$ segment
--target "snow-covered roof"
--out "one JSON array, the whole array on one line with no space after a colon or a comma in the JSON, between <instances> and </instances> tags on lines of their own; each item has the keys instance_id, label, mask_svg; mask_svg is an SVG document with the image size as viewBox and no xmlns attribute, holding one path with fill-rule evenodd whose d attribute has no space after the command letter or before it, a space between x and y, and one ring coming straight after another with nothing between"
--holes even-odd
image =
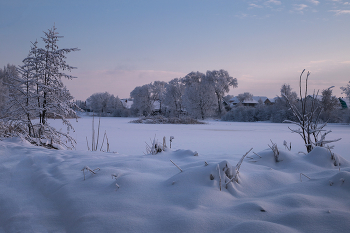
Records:
<instances>
[{"instance_id":1,"label":"snow-covered roof","mask_svg":"<svg viewBox=\"0 0 350 233\"><path fill-rule=\"evenodd\" d=\"M243 104L258 104L260 99L263 102L264 104L266 100L270 100L268 101L272 102L270 99L265 96L252 96L254 97L250 100L245 100L244 99ZM239 103L239 101L237 96L234 97L229 100L230 103L235 104Z\"/></svg>"},{"instance_id":2,"label":"snow-covered roof","mask_svg":"<svg viewBox=\"0 0 350 233\"><path fill-rule=\"evenodd\" d=\"M125 108L130 109L132 104L133 104L133 99L129 99L131 98L127 99L120 99L120 100Z\"/></svg>"}]
</instances>

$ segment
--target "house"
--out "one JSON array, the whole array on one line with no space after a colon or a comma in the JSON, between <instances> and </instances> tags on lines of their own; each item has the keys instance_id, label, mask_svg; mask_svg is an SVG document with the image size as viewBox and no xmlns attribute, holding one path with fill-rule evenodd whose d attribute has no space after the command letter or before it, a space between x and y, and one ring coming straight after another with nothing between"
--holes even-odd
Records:
<instances>
[{"instance_id":1,"label":"house","mask_svg":"<svg viewBox=\"0 0 350 233\"><path fill-rule=\"evenodd\" d=\"M264 96L253 96L252 99L248 100L244 100L242 103L243 106L247 106L254 107L261 103L265 105L272 105L275 101L275 99L270 99ZM236 96L229 100L229 105L232 107L236 105L240 102Z\"/></svg>"},{"instance_id":2,"label":"house","mask_svg":"<svg viewBox=\"0 0 350 233\"><path fill-rule=\"evenodd\" d=\"M121 102L125 108L130 109L132 104L133 104L133 99L129 98L127 99L120 99Z\"/></svg>"}]
</instances>

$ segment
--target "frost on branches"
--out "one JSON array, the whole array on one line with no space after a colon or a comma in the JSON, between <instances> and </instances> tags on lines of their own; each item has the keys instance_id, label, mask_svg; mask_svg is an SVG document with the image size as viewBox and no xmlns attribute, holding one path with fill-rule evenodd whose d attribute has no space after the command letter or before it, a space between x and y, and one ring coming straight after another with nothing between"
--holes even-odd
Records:
<instances>
[{"instance_id":1,"label":"frost on branches","mask_svg":"<svg viewBox=\"0 0 350 233\"><path fill-rule=\"evenodd\" d=\"M62 78L73 79L74 77L63 72L66 70L70 71L75 68L66 64L66 54L80 49L75 48L69 48L59 49L57 43L62 36L58 36L55 26L48 30L42 38L45 44L45 48L39 48L37 40L33 43L28 56L23 61L23 65L17 68L17 73L9 76L8 79L9 96L7 106L7 115L6 120L13 121L21 128L20 135L32 143L41 146L52 148L56 148L63 146L69 148L74 147L75 141L69 134L69 131L74 129L66 117L76 117L76 113L71 107L75 107L72 101L73 98L62 82ZM52 127L48 123L48 118L60 118L67 127L67 133L59 131Z\"/></svg>"},{"instance_id":2,"label":"frost on branches","mask_svg":"<svg viewBox=\"0 0 350 233\"><path fill-rule=\"evenodd\" d=\"M293 132L297 133L301 136L304 141L307 151L307 152L311 152L314 146L323 146L326 144L338 141L341 139L331 140L326 140L326 136L332 131L325 131L324 128L327 124L327 120L324 124L319 124L320 120L320 116L322 112L322 108L319 105L317 101L317 94L314 92L313 96L308 96L307 92L308 87L307 84L310 72L307 73L305 84L305 93L303 97L302 93L302 89L301 85L303 73L304 73L305 69L301 72L299 84L300 94L300 105L299 107L291 101L291 99L286 95L284 95L294 115L297 119L297 121L284 120L284 122L296 124L299 128L297 129L289 129Z\"/></svg>"}]
</instances>

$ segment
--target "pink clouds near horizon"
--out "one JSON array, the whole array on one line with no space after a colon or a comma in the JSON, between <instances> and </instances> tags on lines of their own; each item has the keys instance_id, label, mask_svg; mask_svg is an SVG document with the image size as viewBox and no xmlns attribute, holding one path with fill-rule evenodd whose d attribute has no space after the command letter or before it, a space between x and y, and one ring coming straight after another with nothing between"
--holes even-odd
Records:
<instances>
[{"instance_id":1,"label":"pink clouds near horizon","mask_svg":"<svg viewBox=\"0 0 350 233\"><path fill-rule=\"evenodd\" d=\"M90 96L95 93L102 92L108 92L112 94L121 98L125 98L129 97L130 92L137 86L141 86L155 81L165 81L167 82L175 78L179 78L185 76L186 74L179 72L164 71L150 70L102 70L82 71L74 71L74 75L77 76L77 79L63 81L68 88L75 99L84 100Z\"/></svg>"}]
</instances>

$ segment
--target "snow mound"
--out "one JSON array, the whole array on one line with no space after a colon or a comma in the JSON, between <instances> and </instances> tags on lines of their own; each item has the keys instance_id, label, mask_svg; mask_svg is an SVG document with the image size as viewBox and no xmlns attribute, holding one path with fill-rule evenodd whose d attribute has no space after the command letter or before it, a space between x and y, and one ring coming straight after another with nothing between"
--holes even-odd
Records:
<instances>
[{"instance_id":1,"label":"snow mound","mask_svg":"<svg viewBox=\"0 0 350 233\"><path fill-rule=\"evenodd\" d=\"M301 232L289 227L283 225L270 222L256 220L254 221L247 221L239 224L225 232L238 232L242 233L261 232L274 232L293 233L299 233Z\"/></svg>"},{"instance_id":2,"label":"snow mound","mask_svg":"<svg viewBox=\"0 0 350 233\"><path fill-rule=\"evenodd\" d=\"M325 168L343 167L347 167L350 166L350 163L338 154L330 152L329 150L323 147L315 147L312 151L305 156L305 160L312 164ZM333 155L333 160L332 157L332 153Z\"/></svg>"},{"instance_id":3,"label":"snow mound","mask_svg":"<svg viewBox=\"0 0 350 233\"><path fill-rule=\"evenodd\" d=\"M329 179L329 185L333 187L338 187L348 192L350 192L350 172L348 171L342 171L333 176Z\"/></svg>"},{"instance_id":4,"label":"snow mound","mask_svg":"<svg viewBox=\"0 0 350 233\"><path fill-rule=\"evenodd\" d=\"M224 159L202 155L194 156L195 152L190 150L163 151L155 156L149 155L138 155L132 156L110 153L79 151L50 150L33 146L14 139L0 141L0 232L113 232L117 231L124 232L293 232L343 232L350 227L350 167L345 159L336 154L341 164L340 169L332 163L329 151L323 148L317 148L308 155L300 155L280 149L280 162L275 161L273 152L269 149L256 153L260 156L250 153L243 163L236 157ZM85 181L82 169L87 167L93 170L99 168L95 173L85 171ZM171 162L172 160L182 171Z\"/></svg>"}]
</instances>

